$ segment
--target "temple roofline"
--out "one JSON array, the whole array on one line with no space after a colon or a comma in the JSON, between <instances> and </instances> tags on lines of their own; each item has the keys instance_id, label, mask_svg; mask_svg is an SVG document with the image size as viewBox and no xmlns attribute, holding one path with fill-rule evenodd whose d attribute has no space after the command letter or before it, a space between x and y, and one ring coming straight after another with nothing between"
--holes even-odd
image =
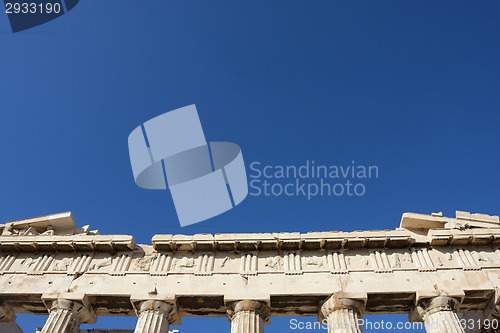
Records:
<instances>
[{"instance_id":1,"label":"temple roofline","mask_svg":"<svg viewBox=\"0 0 500 333\"><path fill-rule=\"evenodd\" d=\"M441 212L429 215L410 213L403 213L400 227L395 230L378 230L343 232L339 231L301 233L297 232L269 233L231 233L183 235L162 234L156 235L151 239L154 250L172 252L207 251L295 250L382 248L407 248L413 246L495 245L500 244L500 220L498 216L494 216L457 211L456 218L443 217ZM134 250L136 246L134 238L128 235L99 235L97 231L90 231L88 226L78 229L70 212L10 222L0 226L2 233L0 237L0 251L6 252L11 251L29 252L48 251L74 252L83 251L112 252Z\"/></svg>"}]
</instances>

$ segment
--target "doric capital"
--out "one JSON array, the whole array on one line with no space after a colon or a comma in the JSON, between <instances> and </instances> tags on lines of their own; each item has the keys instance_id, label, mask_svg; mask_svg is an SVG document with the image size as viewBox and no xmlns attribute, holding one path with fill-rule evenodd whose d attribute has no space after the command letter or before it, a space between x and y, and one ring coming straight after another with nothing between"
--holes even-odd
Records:
<instances>
[{"instance_id":1,"label":"doric capital","mask_svg":"<svg viewBox=\"0 0 500 333\"><path fill-rule=\"evenodd\" d=\"M143 312L160 312L165 314L168 315L174 310L174 306L173 305L163 301L157 300L144 300L136 303L136 310L137 314L139 314Z\"/></svg>"},{"instance_id":2,"label":"doric capital","mask_svg":"<svg viewBox=\"0 0 500 333\"><path fill-rule=\"evenodd\" d=\"M44 295L42 298L46 306L50 313L59 310L65 310L70 312L78 319L79 323L93 324L97 321L97 317L89 302L87 296L80 294L59 294L56 298L55 295Z\"/></svg>"},{"instance_id":3,"label":"doric capital","mask_svg":"<svg viewBox=\"0 0 500 333\"><path fill-rule=\"evenodd\" d=\"M423 298L417 301L415 305L410 314L410 319L413 321L425 321L428 316L441 311L451 311L456 312L461 302L461 298L458 296L441 295L436 297L430 298Z\"/></svg>"},{"instance_id":4,"label":"doric capital","mask_svg":"<svg viewBox=\"0 0 500 333\"><path fill-rule=\"evenodd\" d=\"M170 295L158 295L155 297L141 297L141 295L132 295L131 301L137 316L140 317L141 314L146 313L159 313L166 316L170 324L177 325L181 323L181 319L177 310L178 309L176 296Z\"/></svg>"},{"instance_id":5,"label":"doric capital","mask_svg":"<svg viewBox=\"0 0 500 333\"><path fill-rule=\"evenodd\" d=\"M226 303L226 308L228 320L231 321L237 313L243 311L250 312L254 312L258 314L262 318L264 322L268 322L270 317L270 309L269 302L261 300L241 300L237 301L230 301Z\"/></svg>"},{"instance_id":6,"label":"doric capital","mask_svg":"<svg viewBox=\"0 0 500 333\"><path fill-rule=\"evenodd\" d=\"M10 322L14 322L16 318L16 316L14 312L10 307L4 300L0 299L0 323Z\"/></svg>"},{"instance_id":7,"label":"doric capital","mask_svg":"<svg viewBox=\"0 0 500 333\"><path fill-rule=\"evenodd\" d=\"M366 303L367 299L367 295L364 293L348 293L340 292L331 295L330 297L325 300L320 302L319 309L318 318L320 322L327 318L334 311L342 309L348 309L352 310L358 314L362 316Z\"/></svg>"}]
</instances>

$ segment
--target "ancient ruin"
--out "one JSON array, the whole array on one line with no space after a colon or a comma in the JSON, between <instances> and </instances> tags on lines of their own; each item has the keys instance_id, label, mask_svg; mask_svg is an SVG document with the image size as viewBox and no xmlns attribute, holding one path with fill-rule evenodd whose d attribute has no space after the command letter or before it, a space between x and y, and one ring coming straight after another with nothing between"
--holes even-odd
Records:
<instances>
[{"instance_id":1,"label":"ancient ruin","mask_svg":"<svg viewBox=\"0 0 500 333\"><path fill-rule=\"evenodd\" d=\"M231 323L231 333L261 333L274 316L318 316L318 321L326 320L330 332L362 332L358 319L365 314L408 314L411 321L424 321L427 332L487 332L494 329L478 325L472 330L456 325L460 318L476 318L492 322L498 320L500 305L500 217L456 211L456 218L443 217L441 213L426 215L411 213L403 214L400 227L393 230L334 232L240 234L155 235L151 245L138 245L130 235L101 235L87 227L77 228L70 212L0 224L0 332L22 332L15 322L16 313L50 314L40 333L76 333L83 323L94 324L98 315L138 316L135 333L163 333L187 316L226 316ZM111 331L116 333L133 332L121 330Z\"/></svg>"}]
</instances>

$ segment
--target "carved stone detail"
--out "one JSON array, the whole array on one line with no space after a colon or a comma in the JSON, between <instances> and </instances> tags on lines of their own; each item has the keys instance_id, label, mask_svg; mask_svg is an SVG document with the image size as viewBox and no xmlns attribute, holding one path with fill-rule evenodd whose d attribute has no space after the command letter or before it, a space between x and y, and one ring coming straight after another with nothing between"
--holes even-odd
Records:
<instances>
[{"instance_id":1,"label":"carved stone detail","mask_svg":"<svg viewBox=\"0 0 500 333\"><path fill-rule=\"evenodd\" d=\"M465 249L458 249L454 251L454 253L459 263L464 270L479 270L481 269L480 265L477 264L475 260L472 256L469 250Z\"/></svg>"},{"instance_id":2,"label":"carved stone detail","mask_svg":"<svg viewBox=\"0 0 500 333\"><path fill-rule=\"evenodd\" d=\"M17 257L17 254L4 254L0 259L0 274L5 273L3 272L9 271L12 266L14 262Z\"/></svg>"},{"instance_id":3,"label":"carved stone detail","mask_svg":"<svg viewBox=\"0 0 500 333\"><path fill-rule=\"evenodd\" d=\"M400 255L399 253L395 253L391 255L391 259L392 261L391 266L395 268L400 268L402 267L401 258L400 260Z\"/></svg>"},{"instance_id":4,"label":"carved stone detail","mask_svg":"<svg viewBox=\"0 0 500 333\"><path fill-rule=\"evenodd\" d=\"M279 270L280 269L281 259L283 259L279 256L270 256L272 257L268 257L265 262L265 267L268 267L275 270Z\"/></svg>"},{"instance_id":5,"label":"carved stone detail","mask_svg":"<svg viewBox=\"0 0 500 333\"><path fill-rule=\"evenodd\" d=\"M142 271L149 271L151 267L151 264L153 260L153 257L150 255L145 255L145 256L134 259L134 267L139 270Z\"/></svg>"},{"instance_id":6,"label":"carved stone detail","mask_svg":"<svg viewBox=\"0 0 500 333\"><path fill-rule=\"evenodd\" d=\"M456 311L460 303L460 299L443 295L434 298L419 300L414 311L415 319L424 321L427 333L440 333L444 332L457 333L464 333L464 330L456 313Z\"/></svg>"},{"instance_id":7,"label":"carved stone detail","mask_svg":"<svg viewBox=\"0 0 500 333\"><path fill-rule=\"evenodd\" d=\"M95 323L96 319L96 315L85 300L81 301L58 298L59 299L46 300L47 307L49 308L49 317L42 329L41 333L78 333L80 325L83 323Z\"/></svg>"},{"instance_id":8,"label":"carved stone detail","mask_svg":"<svg viewBox=\"0 0 500 333\"><path fill-rule=\"evenodd\" d=\"M258 257L256 253L243 253L242 255L241 253L240 270L240 274L245 275L257 275L258 267Z\"/></svg>"},{"instance_id":9,"label":"carved stone detail","mask_svg":"<svg viewBox=\"0 0 500 333\"><path fill-rule=\"evenodd\" d=\"M308 256L306 257L302 256L302 268L305 270L309 270L320 271L324 270L324 261L327 259L323 256L318 257L316 256Z\"/></svg>"},{"instance_id":10,"label":"carved stone detail","mask_svg":"<svg viewBox=\"0 0 500 333\"><path fill-rule=\"evenodd\" d=\"M235 301L227 303L227 313L228 319L231 323L231 333L264 333L264 324L268 321L270 314L270 308L266 302L251 300L243 300L241 301Z\"/></svg>"},{"instance_id":11,"label":"carved stone detail","mask_svg":"<svg viewBox=\"0 0 500 333\"><path fill-rule=\"evenodd\" d=\"M92 260L91 264L89 268L89 271L98 271L102 269L103 268L110 266L112 263L112 259L113 258L110 257L106 258L96 259Z\"/></svg>"},{"instance_id":12,"label":"carved stone detail","mask_svg":"<svg viewBox=\"0 0 500 333\"><path fill-rule=\"evenodd\" d=\"M192 272L194 268L196 265L195 259L191 257L185 256L181 258L175 258L175 261L173 265L173 270L180 272Z\"/></svg>"},{"instance_id":13,"label":"carved stone detail","mask_svg":"<svg viewBox=\"0 0 500 333\"><path fill-rule=\"evenodd\" d=\"M74 260L73 258L63 258L55 263L53 270L56 271L67 271L69 267L70 267Z\"/></svg>"},{"instance_id":14,"label":"carved stone detail","mask_svg":"<svg viewBox=\"0 0 500 333\"><path fill-rule=\"evenodd\" d=\"M73 262L69 268L68 270L68 274L80 274L85 272L88 270L91 263L92 262L93 254L80 254Z\"/></svg>"},{"instance_id":15,"label":"carved stone detail","mask_svg":"<svg viewBox=\"0 0 500 333\"><path fill-rule=\"evenodd\" d=\"M412 248L411 251L413 261L417 267L419 271L424 272L436 271L436 268L431 258L427 249L428 248Z\"/></svg>"},{"instance_id":16,"label":"carved stone detail","mask_svg":"<svg viewBox=\"0 0 500 333\"><path fill-rule=\"evenodd\" d=\"M168 332L172 320L172 316L176 311L175 305L159 300L145 300L135 302L136 312L138 317L138 321L134 333L161 333Z\"/></svg>"},{"instance_id":17,"label":"carved stone detail","mask_svg":"<svg viewBox=\"0 0 500 333\"><path fill-rule=\"evenodd\" d=\"M370 252L370 257L372 265L374 268L375 273L388 273L392 272L392 268L385 250L375 250Z\"/></svg>"},{"instance_id":18,"label":"carved stone detail","mask_svg":"<svg viewBox=\"0 0 500 333\"><path fill-rule=\"evenodd\" d=\"M220 267L225 267L226 265L231 259L229 256L225 256L221 264L220 263Z\"/></svg>"},{"instance_id":19,"label":"carved stone detail","mask_svg":"<svg viewBox=\"0 0 500 333\"><path fill-rule=\"evenodd\" d=\"M30 270L27 274L34 274L39 275L37 274L42 274L47 271L49 267L52 263L54 260L54 255L52 254L45 254L38 258L33 264L29 265Z\"/></svg>"},{"instance_id":20,"label":"carved stone detail","mask_svg":"<svg viewBox=\"0 0 500 333\"><path fill-rule=\"evenodd\" d=\"M133 314L127 301L132 293L144 295L139 300L152 299L159 300L158 294L167 292L178 298L185 316L219 316L228 299L239 301L249 298L260 302L268 296L273 300L273 315L309 316L317 313L319 299L326 299L334 290L349 293L361 292L370 294L366 314L408 312L410 300L419 299L421 319L434 316L430 308L437 308L434 304L426 303L441 294L463 301L459 311L468 315L482 313L489 318L485 311L494 298L496 307L500 298L500 220L496 217L457 213L458 222L471 221L470 228L451 229L444 226L452 219L436 215L405 214L397 230L377 230L345 232L338 231L299 233L188 235L156 235L151 245L136 244L132 236L121 235L103 236L89 233L87 228L76 231L69 215L33 219L0 225L0 230L5 232L0 238L0 299L8 302L14 311L41 314L44 304L40 294L50 294L66 300L61 294L87 293L92 306L102 315L129 316ZM343 306L334 310L334 321L349 323L363 313L343 301L335 301ZM436 323L455 319L454 312L441 307L435 315ZM250 314L242 321L260 331L260 318ZM75 320L72 307L67 314L61 306L57 313L62 320ZM339 300L357 300L354 296L336 295ZM324 301L322 313L330 308Z\"/></svg>"},{"instance_id":21,"label":"carved stone detail","mask_svg":"<svg viewBox=\"0 0 500 333\"><path fill-rule=\"evenodd\" d=\"M121 275L125 275L127 271L128 271L131 264L132 259L132 255L130 254L122 254L115 258L115 259L113 267L109 275L113 275L117 276Z\"/></svg>"},{"instance_id":22,"label":"carved stone detail","mask_svg":"<svg viewBox=\"0 0 500 333\"><path fill-rule=\"evenodd\" d=\"M284 258L284 264L285 274L288 275L292 275L303 274L302 267L301 259L301 255L299 251L295 252L291 252L285 253Z\"/></svg>"},{"instance_id":23,"label":"carved stone detail","mask_svg":"<svg viewBox=\"0 0 500 333\"><path fill-rule=\"evenodd\" d=\"M344 296L335 294L324 301L320 303L320 308L318 318L321 323L326 323L328 328L328 333L340 333L351 332L355 333L362 332L362 327L359 319L361 319L363 315L365 299L342 298Z\"/></svg>"},{"instance_id":24,"label":"carved stone detail","mask_svg":"<svg viewBox=\"0 0 500 333\"><path fill-rule=\"evenodd\" d=\"M173 259L172 255L168 253L158 253L154 260L153 261L150 272L151 275L167 275L171 268Z\"/></svg>"},{"instance_id":25,"label":"carved stone detail","mask_svg":"<svg viewBox=\"0 0 500 333\"><path fill-rule=\"evenodd\" d=\"M213 271L214 267L214 255L212 254L199 254L195 270L195 275L211 275Z\"/></svg>"},{"instance_id":26,"label":"carved stone detail","mask_svg":"<svg viewBox=\"0 0 500 333\"><path fill-rule=\"evenodd\" d=\"M344 253L340 251L333 251L335 252L330 252L326 255L328 267L331 273L336 274L344 274L348 273L347 266L347 264Z\"/></svg>"}]
</instances>

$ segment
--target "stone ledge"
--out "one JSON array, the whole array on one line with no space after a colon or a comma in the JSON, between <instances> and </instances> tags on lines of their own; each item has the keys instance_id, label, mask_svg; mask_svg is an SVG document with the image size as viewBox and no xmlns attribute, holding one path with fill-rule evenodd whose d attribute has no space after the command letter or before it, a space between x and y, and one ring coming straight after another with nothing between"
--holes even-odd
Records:
<instances>
[{"instance_id":1,"label":"stone ledge","mask_svg":"<svg viewBox=\"0 0 500 333\"><path fill-rule=\"evenodd\" d=\"M83 251L110 252L135 250L135 240L132 236L126 235L73 235L33 236L27 236L9 235L7 236L0 236L0 251L5 252L37 252L41 251L50 252L74 252Z\"/></svg>"},{"instance_id":2,"label":"stone ledge","mask_svg":"<svg viewBox=\"0 0 500 333\"><path fill-rule=\"evenodd\" d=\"M297 233L255 234L224 234L168 235L155 235L152 240L153 248L158 251L174 252L209 251L244 251L289 250L348 249L371 248L407 248L413 246L430 246L483 245L500 245L500 228L485 228L483 229L469 229L465 230L449 229L429 229L427 235L414 234L407 230L336 232L325 232L301 234Z\"/></svg>"},{"instance_id":3,"label":"stone ledge","mask_svg":"<svg viewBox=\"0 0 500 333\"><path fill-rule=\"evenodd\" d=\"M351 249L364 248L406 248L412 243L412 233L406 230L375 230L373 231L336 232L292 233L217 234L173 235L155 235L152 240L153 247L158 251L176 252L205 251L226 251L231 252L235 251L272 250L300 250L334 249L347 248Z\"/></svg>"}]
</instances>

